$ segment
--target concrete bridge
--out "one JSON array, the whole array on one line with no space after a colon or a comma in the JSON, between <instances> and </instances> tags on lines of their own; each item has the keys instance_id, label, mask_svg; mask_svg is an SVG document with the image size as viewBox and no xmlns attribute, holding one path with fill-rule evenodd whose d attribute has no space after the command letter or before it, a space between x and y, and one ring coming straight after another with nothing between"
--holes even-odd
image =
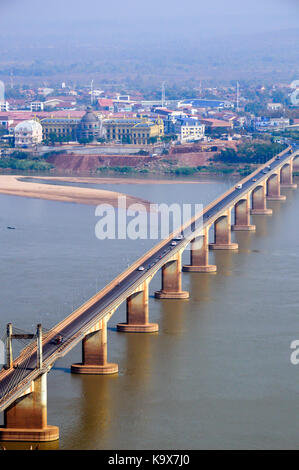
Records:
<instances>
[{"instance_id":1,"label":"concrete bridge","mask_svg":"<svg viewBox=\"0 0 299 470\"><path fill-rule=\"evenodd\" d=\"M124 301L127 305L126 321L117 325L118 332L130 332L149 333L158 331L158 324L149 322L148 298L150 282L158 270L162 269L162 283L161 290L155 292L155 297L161 299L188 299L189 293L182 290L181 279L181 271L207 273L216 271L217 267L209 264L209 250L238 250L238 244L231 241L231 231L255 231L255 226L251 224L251 215L269 216L273 211L267 207L267 200L285 200L286 196L280 193L281 188L297 188L293 182L293 171L299 170L299 152L295 149L297 145L293 144L207 206L167 239L162 241L150 250L104 288L46 334L38 324L36 333L26 336L33 340L14 361L12 354L12 340L22 335L15 333L11 323L7 327L6 352L6 365L0 373L0 412L4 411L4 424L0 429L0 441L49 441L59 439L59 427L47 425L47 374L57 359L65 355L78 343L82 341L82 363L71 365L71 372L79 374L114 374L118 372L118 366L107 361L107 323L116 310ZM191 242L190 264L182 266L182 253ZM209 231L214 226L214 240L209 244ZM142 265L145 270L137 270Z\"/></svg>"}]
</instances>

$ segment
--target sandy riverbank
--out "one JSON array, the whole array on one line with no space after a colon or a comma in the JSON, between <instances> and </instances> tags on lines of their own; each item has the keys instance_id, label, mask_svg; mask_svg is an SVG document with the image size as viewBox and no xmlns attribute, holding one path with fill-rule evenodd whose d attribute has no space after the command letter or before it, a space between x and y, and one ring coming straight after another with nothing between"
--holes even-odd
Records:
<instances>
[{"instance_id":1,"label":"sandy riverbank","mask_svg":"<svg viewBox=\"0 0 299 470\"><path fill-rule=\"evenodd\" d=\"M150 202L136 197L123 194L124 193L110 191L99 189L75 187L54 185L44 183L24 181L24 177L15 175L0 175L0 194L12 195L25 197L67 202L86 204L91 205L105 204L110 204L115 207L118 205L118 196L126 196L126 200L127 206L136 203L142 203L148 210L149 208ZM62 178L62 181L82 182L80 178ZM57 179L55 178L43 178L46 179Z\"/></svg>"},{"instance_id":2,"label":"sandy riverbank","mask_svg":"<svg viewBox=\"0 0 299 470\"><path fill-rule=\"evenodd\" d=\"M142 178L104 177L51 177L53 176L45 177L39 177L30 176L30 180L35 179L40 180L53 181L57 181L75 183L98 184L175 184L202 184L209 183L212 181L199 181L170 179L158 179Z\"/></svg>"}]
</instances>

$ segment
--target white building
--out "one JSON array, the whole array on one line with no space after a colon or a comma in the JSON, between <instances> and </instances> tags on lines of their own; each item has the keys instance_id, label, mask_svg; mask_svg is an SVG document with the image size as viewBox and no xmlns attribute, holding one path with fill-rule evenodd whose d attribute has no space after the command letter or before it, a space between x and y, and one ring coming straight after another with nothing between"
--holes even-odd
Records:
<instances>
[{"instance_id":1,"label":"white building","mask_svg":"<svg viewBox=\"0 0 299 470\"><path fill-rule=\"evenodd\" d=\"M5 101L0 101L0 112L8 112L9 110L9 102Z\"/></svg>"},{"instance_id":2,"label":"white building","mask_svg":"<svg viewBox=\"0 0 299 470\"><path fill-rule=\"evenodd\" d=\"M271 118L270 121L270 126L282 128L284 128L290 125L290 120L291 119L282 117L280 118Z\"/></svg>"},{"instance_id":3,"label":"white building","mask_svg":"<svg viewBox=\"0 0 299 470\"><path fill-rule=\"evenodd\" d=\"M184 119L181 124L180 131L180 139L181 143L189 141L194 141L203 139L205 132L205 125L201 124L200 122L193 119Z\"/></svg>"},{"instance_id":4,"label":"white building","mask_svg":"<svg viewBox=\"0 0 299 470\"><path fill-rule=\"evenodd\" d=\"M275 111L283 109L283 105L280 103L267 103L267 109L270 110Z\"/></svg>"},{"instance_id":5,"label":"white building","mask_svg":"<svg viewBox=\"0 0 299 470\"><path fill-rule=\"evenodd\" d=\"M32 147L42 142L43 134L42 126L39 122L32 120L28 120L20 123L16 126L14 131L15 141L15 147L24 147L22 148Z\"/></svg>"},{"instance_id":6,"label":"white building","mask_svg":"<svg viewBox=\"0 0 299 470\"><path fill-rule=\"evenodd\" d=\"M31 112L36 112L43 111L44 109L44 103L39 101L34 101L36 102L31 102L30 106Z\"/></svg>"}]
</instances>

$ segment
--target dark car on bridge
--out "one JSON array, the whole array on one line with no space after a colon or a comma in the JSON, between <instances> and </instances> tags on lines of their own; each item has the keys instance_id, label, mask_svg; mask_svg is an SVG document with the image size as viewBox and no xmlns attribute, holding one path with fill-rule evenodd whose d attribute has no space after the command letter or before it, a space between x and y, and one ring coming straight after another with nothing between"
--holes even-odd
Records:
<instances>
[{"instance_id":1,"label":"dark car on bridge","mask_svg":"<svg viewBox=\"0 0 299 470\"><path fill-rule=\"evenodd\" d=\"M63 339L62 335L58 335L54 337L51 341L52 344L56 344L57 345L62 343Z\"/></svg>"}]
</instances>

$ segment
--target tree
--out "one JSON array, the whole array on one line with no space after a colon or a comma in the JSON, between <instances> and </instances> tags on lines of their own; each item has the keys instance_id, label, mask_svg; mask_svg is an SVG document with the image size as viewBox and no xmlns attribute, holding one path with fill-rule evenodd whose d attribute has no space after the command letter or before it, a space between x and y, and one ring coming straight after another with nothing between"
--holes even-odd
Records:
<instances>
[{"instance_id":1,"label":"tree","mask_svg":"<svg viewBox=\"0 0 299 470\"><path fill-rule=\"evenodd\" d=\"M177 140L178 137L177 134L168 134L163 136L162 135L161 140L162 142L166 142L166 143L170 142L174 140Z\"/></svg>"},{"instance_id":2,"label":"tree","mask_svg":"<svg viewBox=\"0 0 299 470\"><path fill-rule=\"evenodd\" d=\"M284 149L284 145L268 142L256 142L252 143L241 144L238 148L237 151L233 149L229 148L221 151L215 158L216 161L220 161L226 163L249 163L251 164L264 163L270 159L276 154L280 152Z\"/></svg>"},{"instance_id":3,"label":"tree","mask_svg":"<svg viewBox=\"0 0 299 470\"><path fill-rule=\"evenodd\" d=\"M84 137L78 138L78 142L81 144L87 144L93 142L93 136L87 136L89 137Z\"/></svg>"},{"instance_id":4,"label":"tree","mask_svg":"<svg viewBox=\"0 0 299 470\"><path fill-rule=\"evenodd\" d=\"M11 153L11 158L22 160L23 160L27 159L28 155L26 152L20 151L15 151Z\"/></svg>"},{"instance_id":5,"label":"tree","mask_svg":"<svg viewBox=\"0 0 299 470\"><path fill-rule=\"evenodd\" d=\"M123 144L131 144L131 139L130 135L124 135L121 140Z\"/></svg>"}]
</instances>

